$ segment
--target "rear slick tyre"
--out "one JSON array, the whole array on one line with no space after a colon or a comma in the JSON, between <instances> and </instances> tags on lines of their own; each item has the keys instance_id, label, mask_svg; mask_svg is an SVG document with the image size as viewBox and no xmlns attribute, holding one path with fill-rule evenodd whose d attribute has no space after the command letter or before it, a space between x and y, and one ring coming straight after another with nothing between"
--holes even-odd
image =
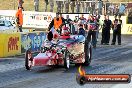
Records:
<instances>
[{"instance_id":1,"label":"rear slick tyre","mask_svg":"<svg viewBox=\"0 0 132 88\"><path fill-rule=\"evenodd\" d=\"M27 50L25 54L25 67L27 70L31 70L33 58L32 57L31 51Z\"/></svg>"},{"instance_id":2,"label":"rear slick tyre","mask_svg":"<svg viewBox=\"0 0 132 88\"><path fill-rule=\"evenodd\" d=\"M69 69L70 65L69 54L68 50L66 49L64 52L64 67L65 69Z\"/></svg>"},{"instance_id":3,"label":"rear slick tyre","mask_svg":"<svg viewBox=\"0 0 132 88\"><path fill-rule=\"evenodd\" d=\"M84 56L85 60L84 65L87 66L89 66L91 62L92 56L92 46L90 44L86 43L85 42L84 50L85 48L84 52L85 54L85 58Z\"/></svg>"}]
</instances>

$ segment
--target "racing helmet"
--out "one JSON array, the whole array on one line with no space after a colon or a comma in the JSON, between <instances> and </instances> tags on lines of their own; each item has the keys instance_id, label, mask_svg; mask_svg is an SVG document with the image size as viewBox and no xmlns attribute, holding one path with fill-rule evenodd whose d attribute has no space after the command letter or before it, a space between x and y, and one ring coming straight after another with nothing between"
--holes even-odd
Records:
<instances>
[{"instance_id":1,"label":"racing helmet","mask_svg":"<svg viewBox=\"0 0 132 88\"><path fill-rule=\"evenodd\" d=\"M62 30L61 34L67 36L71 35L70 34L69 29L68 27L64 27Z\"/></svg>"}]
</instances>

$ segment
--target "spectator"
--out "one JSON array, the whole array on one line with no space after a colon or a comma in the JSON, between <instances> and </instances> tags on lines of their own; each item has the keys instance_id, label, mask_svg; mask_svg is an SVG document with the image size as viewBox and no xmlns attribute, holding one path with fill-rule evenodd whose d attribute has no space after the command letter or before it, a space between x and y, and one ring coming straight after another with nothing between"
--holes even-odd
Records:
<instances>
[{"instance_id":1,"label":"spectator","mask_svg":"<svg viewBox=\"0 0 132 88\"><path fill-rule=\"evenodd\" d=\"M105 16L107 15L103 16L105 17L103 24L102 33L102 37L101 44L109 45L110 37L110 31L112 23L110 19L109 21L109 16Z\"/></svg>"},{"instance_id":2,"label":"spectator","mask_svg":"<svg viewBox=\"0 0 132 88\"><path fill-rule=\"evenodd\" d=\"M94 14L95 10L95 6L96 8L95 3L96 2L91 2L91 14Z\"/></svg>"},{"instance_id":3,"label":"spectator","mask_svg":"<svg viewBox=\"0 0 132 88\"><path fill-rule=\"evenodd\" d=\"M79 13L80 12L80 8L81 4L79 1L76 1L76 13Z\"/></svg>"},{"instance_id":4,"label":"spectator","mask_svg":"<svg viewBox=\"0 0 132 88\"><path fill-rule=\"evenodd\" d=\"M24 0L18 0L18 8L22 8L23 10L23 6Z\"/></svg>"},{"instance_id":5,"label":"spectator","mask_svg":"<svg viewBox=\"0 0 132 88\"><path fill-rule=\"evenodd\" d=\"M62 1L56 1L57 7L57 12L61 13L62 9L61 11L62 8L62 4L61 6L62 2L61 4Z\"/></svg>"},{"instance_id":6,"label":"spectator","mask_svg":"<svg viewBox=\"0 0 132 88\"><path fill-rule=\"evenodd\" d=\"M85 9L86 7L84 2L82 2L81 5L82 9L82 13L85 13Z\"/></svg>"},{"instance_id":7,"label":"spectator","mask_svg":"<svg viewBox=\"0 0 132 88\"><path fill-rule=\"evenodd\" d=\"M106 3L106 14L109 14L109 8L110 4L108 0Z\"/></svg>"},{"instance_id":8,"label":"spectator","mask_svg":"<svg viewBox=\"0 0 132 88\"><path fill-rule=\"evenodd\" d=\"M118 18L118 24L117 28L118 32L117 31L118 39L118 45L121 45L121 30L122 24L121 15L119 15Z\"/></svg>"},{"instance_id":9,"label":"spectator","mask_svg":"<svg viewBox=\"0 0 132 88\"><path fill-rule=\"evenodd\" d=\"M69 15L67 15L65 21L66 21L66 23L68 23L70 27L70 32L71 32L71 34L76 34L76 29L75 29L75 26L73 26L73 21L69 18ZM76 21L75 21L76 22ZM75 24L76 24L76 23Z\"/></svg>"},{"instance_id":10,"label":"spectator","mask_svg":"<svg viewBox=\"0 0 132 88\"><path fill-rule=\"evenodd\" d=\"M84 13L87 13L88 11L88 3L86 1L84 4L85 9L84 7Z\"/></svg>"},{"instance_id":11,"label":"spectator","mask_svg":"<svg viewBox=\"0 0 132 88\"><path fill-rule=\"evenodd\" d=\"M39 0L34 0L34 5L35 11L39 11Z\"/></svg>"},{"instance_id":12,"label":"spectator","mask_svg":"<svg viewBox=\"0 0 132 88\"><path fill-rule=\"evenodd\" d=\"M98 41L99 28L100 24L100 15L99 15L95 17L96 25L96 31L97 29L96 34L96 40Z\"/></svg>"},{"instance_id":13,"label":"spectator","mask_svg":"<svg viewBox=\"0 0 132 88\"><path fill-rule=\"evenodd\" d=\"M71 1L70 5L72 13L74 13L75 2L73 1Z\"/></svg>"},{"instance_id":14,"label":"spectator","mask_svg":"<svg viewBox=\"0 0 132 88\"><path fill-rule=\"evenodd\" d=\"M69 15L66 15L66 23L70 23L72 21L69 17Z\"/></svg>"},{"instance_id":15,"label":"spectator","mask_svg":"<svg viewBox=\"0 0 132 88\"><path fill-rule=\"evenodd\" d=\"M110 15L114 15L114 5L111 3L110 7L109 5Z\"/></svg>"},{"instance_id":16,"label":"spectator","mask_svg":"<svg viewBox=\"0 0 132 88\"><path fill-rule=\"evenodd\" d=\"M53 34L56 33L61 33L60 27L64 22L65 24L65 21L63 17L58 13L57 13L55 18L54 16L54 18L49 25L48 30L49 28L48 32L49 30L48 36L47 36L49 41L51 41L53 38Z\"/></svg>"},{"instance_id":17,"label":"spectator","mask_svg":"<svg viewBox=\"0 0 132 88\"><path fill-rule=\"evenodd\" d=\"M114 8L114 15L118 15L119 11L118 5L117 4Z\"/></svg>"},{"instance_id":18,"label":"spectator","mask_svg":"<svg viewBox=\"0 0 132 88\"><path fill-rule=\"evenodd\" d=\"M89 44L90 40L91 42L91 37L92 39L93 48L96 48L96 22L95 24L93 16L90 16L90 18L88 22L88 29L86 38Z\"/></svg>"},{"instance_id":19,"label":"spectator","mask_svg":"<svg viewBox=\"0 0 132 88\"><path fill-rule=\"evenodd\" d=\"M82 24L78 25L80 26L79 29L79 33L77 34L85 36L85 31Z\"/></svg>"},{"instance_id":20,"label":"spectator","mask_svg":"<svg viewBox=\"0 0 132 88\"><path fill-rule=\"evenodd\" d=\"M64 1L61 1L61 13L63 13L64 7L64 3L65 5Z\"/></svg>"},{"instance_id":21,"label":"spectator","mask_svg":"<svg viewBox=\"0 0 132 88\"><path fill-rule=\"evenodd\" d=\"M79 17L79 22L80 20L81 24L85 25L86 23L86 19L83 14L82 14L80 18Z\"/></svg>"},{"instance_id":22,"label":"spectator","mask_svg":"<svg viewBox=\"0 0 132 88\"><path fill-rule=\"evenodd\" d=\"M47 12L47 7L49 3L48 0L45 0L45 12Z\"/></svg>"},{"instance_id":23,"label":"spectator","mask_svg":"<svg viewBox=\"0 0 132 88\"><path fill-rule=\"evenodd\" d=\"M74 20L74 26L75 34L79 33L78 32L78 25L79 27L78 22L77 20Z\"/></svg>"},{"instance_id":24,"label":"spectator","mask_svg":"<svg viewBox=\"0 0 132 88\"><path fill-rule=\"evenodd\" d=\"M48 30L49 28L49 32L53 26L55 30L59 32L60 32L59 26L60 27L64 22L65 24L65 21L63 17L61 15L57 14L55 18L53 19L49 25Z\"/></svg>"},{"instance_id":25,"label":"spectator","mask_svg":"<svg viewBox=\"0 0 132 88\"><path fill-rule=\"evenodd\" d=\"M65 1L65 13L68 13L69 11L69 1Z\"/></svg>"},{"instance_id":26,"label":"spectator","mask_svg":"<svg viewBox=\"0 0 132 88\"><path fill-rule=\"evenodd\" d=\"M112 44L110 45L115 45L116 39L116 35L118 38L118 45L121 45L121 30L122 20L119 18L121 18L120 14L118 18L120 19L116 19L116 17L113 23L113 37Z\"/></svg>"},{"instance_id":27,"label":"spectator","mask_svg":"<svg viewBox=\"0 0 132 88\"><path fill-rule=\"evenodd\" d=\"M20 32L22 32L23 19L22 8L21 6L20 8L18 8L16 15L17 20L16 21Z\"/></svg>"},{"instance_id":28,"label":"spectator","mask_svg":"<svg viewBox=\"0 0 132 88\"><path fill-rule=\"evenodd\" d=\"M53 0L49 0L50 6L50 12L53 12L54 4Z\"/></svg>"},{"instance_id":29,"label":"spectator","mask_svg":"<svg viewBox=\"0 0 132 88\"><path fill-rule=\"evenodd\" d=\"M102 5L103 7L102 2L103 1L99 0L98 3L98 14L100 14L101 16L102 12Z\"/></svg>"}]
</instances>

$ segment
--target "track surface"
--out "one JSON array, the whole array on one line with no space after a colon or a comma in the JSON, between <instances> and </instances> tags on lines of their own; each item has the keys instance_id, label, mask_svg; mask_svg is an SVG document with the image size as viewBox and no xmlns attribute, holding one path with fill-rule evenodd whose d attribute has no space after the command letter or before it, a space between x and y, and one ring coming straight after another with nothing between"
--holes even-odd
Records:
<instances>
[{"instance_id":1,"label":"track surface","mask_svg":"<svg viewBox=\"0 0 132 88\"><path fill-rule=\"evenodd\" d=\"M83 86L78 85L76 81L76 74L78 71L78 67L73 65L72 65L68 71L61 67L54 67L56 68L50 67L32 67L34 68L30 71L25 70L24 65L24 57L22 56L18 56L20 57L1 58L0 61L0 88L83 88L81 87L85 88L132 88L132 86L122 87L118 84L87 84ZM86 73L91 74L132 74L132 36L130 35L128 36L124 35L126 36L122 36L122 45L114 45L116 46L108 45L100 45L99 43L96 49L93 49L93 55L91 65L87 67L83 67L86 71ZM125 84L125 86L127 85L129 84Z\"/></svg>"}]
</instances>

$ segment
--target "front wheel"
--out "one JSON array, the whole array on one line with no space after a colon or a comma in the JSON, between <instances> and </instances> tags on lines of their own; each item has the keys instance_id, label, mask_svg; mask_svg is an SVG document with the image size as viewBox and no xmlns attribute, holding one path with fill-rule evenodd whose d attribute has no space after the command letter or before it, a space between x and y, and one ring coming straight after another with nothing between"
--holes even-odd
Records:
<instances>
[{"instance_id":1,"label":"front wheel","mask_svg":"<svg viewBox=\"0 0 132 88\"><path fill-rule=\"evenodd\" d=\"M70 65L69 53L67 49L64 51L64 67L65 69L69 69Z\"/></svg>"},{"instance_id":2,"label":"front wheel","mask_svg":"<svg viewBox=\"0 0 132 88\"><path fill-rule=\"evenodd\" d=\"M85 66L89 66L91 62L92 56L92 48L91 44L86 42L84 46L85 51L84 49L85 57L84 56L85 60L84 64Z\"/></svg>"},{"instance_id":3,"label":"front wheel","mask_svg":"<svg viewBox=\"0 0 132 88\"><path fill-rule=\"evenodd\" d=\"M28 70L30 70L32 66L33 59L32 56L31 51L27 50L25 54L25 68Z\"/></svg>"}]
</instances>

